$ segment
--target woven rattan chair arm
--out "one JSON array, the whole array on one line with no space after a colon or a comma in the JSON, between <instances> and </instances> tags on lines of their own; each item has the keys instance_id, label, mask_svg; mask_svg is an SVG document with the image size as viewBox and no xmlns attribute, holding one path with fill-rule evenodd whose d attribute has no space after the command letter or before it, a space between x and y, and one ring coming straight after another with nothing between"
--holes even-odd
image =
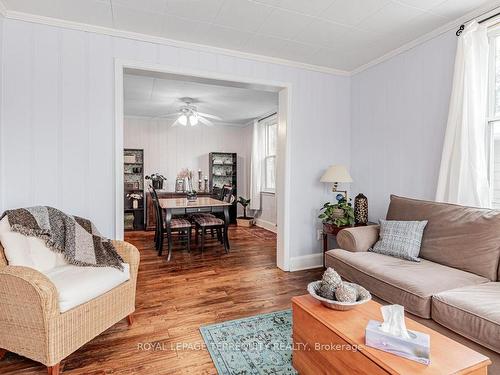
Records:
<instances>
[{"instance_id":1,"label":"woven rattan chair arm","mask_svg":"<svg viewBox=\"0 0 500 375\"><path fill-rule=\"evenodd\" d=\"M124 261L130 265L130 269L131 277L136 278L137 276L138 268L140 260L140 254L136 247L129 243L124 241L114 240L113 239L113 243L117 251L124 260Z\"/></svg>"},{"instance_id":2,"label":"woven rattan chair arm","mask_svg":"<svg viewBox=\"0 0 500 375\"><path fill-rule=\"evenodd\" d=\"M32 268L17 266L5 266L0 268L0 316L15 319L18 312L24 310L28 314L30 309L41 309L46 321L47 320L59 314L58 297L58 293L56 288L52 282L42 273Z\"/></svg>"}]
</instances>

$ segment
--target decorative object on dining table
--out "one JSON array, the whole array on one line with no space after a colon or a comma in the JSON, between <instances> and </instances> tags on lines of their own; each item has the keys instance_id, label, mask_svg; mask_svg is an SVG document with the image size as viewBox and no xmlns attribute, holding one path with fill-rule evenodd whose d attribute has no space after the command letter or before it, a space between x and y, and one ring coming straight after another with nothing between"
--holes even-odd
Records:
<instances>
[{"instance_id":1,"label":"decorative object on dining table","mask_svg":"<svg viewBox=\"0 0 500 375\"><path fill-rule=\"evenodd\" d=\"M184 192L184 180L181 178L176 178L175 191L176 192Z\"/></svg>"},{"instance_id":2,"label":"decorative object on dining table","mask_svg":"<svg viewBox=\"0 0 500 375\"><path fill-rule=\"evenodd\" d=\"M185 177L184 180L184 191L187 193L193 191L192 185L192 181L189 177Z\"/></svg>"},{"instance_id":3,"label":"decorative object on dining table","mask_svg":"<svg viewBox=\"0 0 500 375\"><path fill-rule=\"evenodd\" d=\"M354 204L354 209L355 223L358 224L367 224L368 222L368 200L367 198L364 194L360 193L355 197Z\"/></svg>"},{"instance_id":4,"label":"decorative object on dining table","mask_svg":"<svg viewBox=\"0 0 500 375\"><path fill-rule=\"evenodd\" d=\"M202 171L200 168L198 171L198 191L202 191Z\"/></svg>"},{"instance_id":5,"label":"decorative object on dining table","mask_svg":"<svg viewBox=\"0 0 500 375\"><path fill-rule=\"evenodd\" d=\"M187 168L183 168L179 173L178 172L177 179L182 179L183 181L183 190L184 192L188 192L193 190L192 182L193 176L193 172Z\"/></svg>"},{"instance_id":6,"label":"decorative object on dining table","mask_svg":"<svg viewBox=\"0 0 500 375\"><path fill-rule=\"evenodd\" d=\"M400 305L387 305L381 307L383 322L372 320L369 321L365 331L365 345L397 355L426 365L430 365L430 336L424 333L415 331L407 330L404 315L404 307Z\"/></svg>"},{"instance_id":7,"label":"decorative object on dining table","mask_svg":"<svg viewBox=\"0 0 500 375\"><path fill-rule=\"evenodd\" d=\"M204 190L207 194L209 191L208 176L205 176L204 179Z\"/></svg>"},{"instance_id":8,"label":"decorative object on dining table","mask_svg":"<svg viewBox=\"0 0 500 375\"><path fill-rule=\"evenodd\" d=\"M332 268L328 268L323 275L322 280L316 281L309 283L307 289L311 296L320 301L322 305L331 309L340 310L349 310L361 304L368 302L371 298L371 294L364 288L358 284L343 282L337 272Z\"/></svg>"},{"instance_id":9,"label":"decorative object on dining table","mask_svg":"<svg viewBox=\"0 0 500 375\"><path fill-rule=\"evenodd\" d=\"M344 197L347 202L348 199L347 190L338 190L339 183L349 183L353 182L352 178L349 173L347 169L344 165L331 165L325 172L321 177L320 182L328 183L332 183L332 192L337 193L341 193Z\"/></svg>"},{"instance_id":10,"label":"decorative object on dining table","mask_svg":"<svg viewBox=\"0 0 500 375\"><path fill-rule=\"evenodd\" d=\"M354 225L355 221L354 216L354 211L351 203L345 200L346 199L342 196L340 200L335 204L328 202L321 208L321 212L318 218L322 219L324 224L330 224L339 227L343 226Z\"/></svg>"},{"instance_id":11,"label":"decorative object on dining table","mask_svg":"<svg viewBox=\"0 0 500 375\"><path fill-rule=\"evenodd\" d=\"M237 203L241 204L243 208L243 216L241 216L237 217L237 224L238 226L249 227L253 226L255 222L253 217L248 217L247 214L247 207L250 203L251 199L246 199L240 196L237 201Z\"/></svg>"},{"instance_id":12,"label":"decorative object on dining table","mask_svg":"<svg viewBox=\"0 0 500 375\"><path fill-rule=\"evenodd\" d=\"M186 196L188 201L192 202L197 200L197 192L193 190L191 191L186 192Z\"/></svg>"},{"instance_id":13,"label":"decorative object on dining table","mask_svg":"<svg viewBox=\"0 0 500 375\"><path fill-rule=\"evenodd\" d=\"M147 180L151 180L152 185L154 189L158 190L162 190L163 188L164 181L166 181L166 178L162 175L157 173L153 173L153 174L145 176L146 181Z\"/></svg>"}]
</instances>

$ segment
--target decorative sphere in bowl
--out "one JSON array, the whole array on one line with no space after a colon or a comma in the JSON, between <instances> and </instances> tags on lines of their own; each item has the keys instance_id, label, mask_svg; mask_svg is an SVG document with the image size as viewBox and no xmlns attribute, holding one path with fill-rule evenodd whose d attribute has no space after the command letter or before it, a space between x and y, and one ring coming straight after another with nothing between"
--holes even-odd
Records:
<instances>
[{"instance_id":1,"label":"decorative sphere in bowl","mask_svg":"<svg viewBox=\"0 0 500 375\"><path fill-rule=\"evenodd\" d=\"M354 308L371 300L371 296L369 292L361 294L360 298L354 302L342 302L337 300L329 299L322 297L319 293L322 284L321 280L309 283L307 289L310 295L314 298L321 302L325 307L336 310L350 310ZM344 282L344 284L358 288L359 286L356 284Z\"/></svg>"}]
</instances>

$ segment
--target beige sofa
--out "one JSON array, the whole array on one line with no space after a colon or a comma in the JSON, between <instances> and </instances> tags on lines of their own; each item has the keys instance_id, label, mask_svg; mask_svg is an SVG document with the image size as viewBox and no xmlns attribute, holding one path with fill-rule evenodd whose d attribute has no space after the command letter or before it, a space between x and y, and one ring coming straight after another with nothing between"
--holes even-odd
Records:
<instances>
[{"instance_id":1,"label":"beige sofa","mask_svg":"<svg viewBox=\"0 0 500 375\"><path fill-rule=\"evenodd\" d=\"M330 250L325 255L326 265L338 271L343 278L361 284L376 296L389 303L402 304L408 312L423 318L430 319L467 338L500 354L500 210L480 209L392 196L387 215L387 220L428 220L423 237L420 255L421 263L413 262L366 251L378 240L379 226L370 226L346 229L339 232L337 239L340 249Z\"/></svg>"}]
</instances>

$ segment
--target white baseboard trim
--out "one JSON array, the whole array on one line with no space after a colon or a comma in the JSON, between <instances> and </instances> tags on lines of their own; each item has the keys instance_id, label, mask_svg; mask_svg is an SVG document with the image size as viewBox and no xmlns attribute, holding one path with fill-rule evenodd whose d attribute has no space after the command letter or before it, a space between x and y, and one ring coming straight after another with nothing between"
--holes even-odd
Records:
<instances>
[{"instance_id":1,"label":"white baseboard trim","mask_svg":"<svg viewBox=\"0 0 500 375\"><path fill-rule=\"evenodd\" d=\"M313 254L303 256L293 257L290 260L290 271L295 271L304 270L323 267L323 253L319 253Z\"/></svg>"},{"instance_id":2,"label":"white baseboard trim","mask_svg":"<svg viewBox=\"0 0 500 375\"><path fill-rule=\"evenodd\" d=\"M255 222L256 226L257 226L270 231L274 233L277 233L277 226L275 223L271 223L271 222L259 219L256 219Z\"/></svg>"}]
</instances>

